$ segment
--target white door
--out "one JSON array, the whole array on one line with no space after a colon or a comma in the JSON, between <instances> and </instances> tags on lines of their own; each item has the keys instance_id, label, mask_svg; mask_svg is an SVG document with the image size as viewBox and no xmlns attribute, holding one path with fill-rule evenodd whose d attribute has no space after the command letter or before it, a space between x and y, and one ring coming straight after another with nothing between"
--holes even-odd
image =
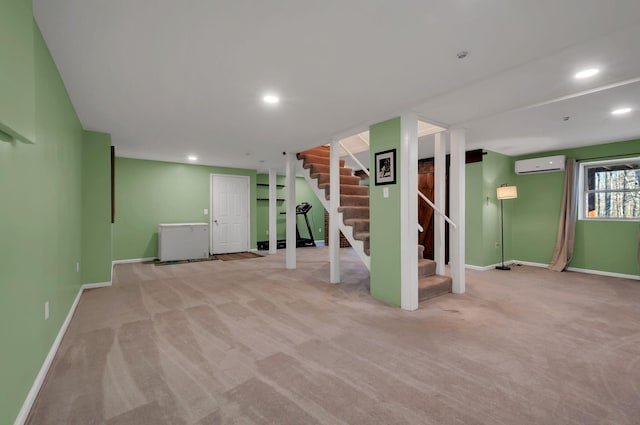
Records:
<instances>
[{"instance_id":1,"label":"white door","mask_svg":"<svg viewBox=\"0 0 640 425\"><path fill-rule=\"evenodd\" d=\"M249 233L249 176L232 176L211 174L211 245L213 254L240 252L248 251L249 245L248 237Z\"/></svg>"}]
</instances>

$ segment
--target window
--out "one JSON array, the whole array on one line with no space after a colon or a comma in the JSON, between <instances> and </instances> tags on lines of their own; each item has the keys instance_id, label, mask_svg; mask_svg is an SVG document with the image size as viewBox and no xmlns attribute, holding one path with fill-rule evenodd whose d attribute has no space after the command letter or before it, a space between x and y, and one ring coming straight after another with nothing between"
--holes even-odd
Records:
<instances>
[{"instance_id":1,"label":"window","mask_svg":"<svg viewBox=\"0 0 640 425\"><path fill-rule=\"evenodd\" d=\"M640 158L625 159L584 163L580 164L580 187L581 199L579 207L581 219L587 219L640 220Z\"/></svg>"}]
</instances>

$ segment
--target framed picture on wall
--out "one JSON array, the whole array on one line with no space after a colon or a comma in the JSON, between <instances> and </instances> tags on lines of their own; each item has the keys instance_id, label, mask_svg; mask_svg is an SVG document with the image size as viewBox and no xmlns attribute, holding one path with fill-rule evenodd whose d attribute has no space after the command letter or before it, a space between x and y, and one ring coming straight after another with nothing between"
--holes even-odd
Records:
<instances>
[{"instance_id":1,"label":"framed picture on wall","mask_svg":"<svg viewBox=\"0 0 640 425\"><path fill-rule=\"evenodd\" d=\"M396 184L396 149L392 149L386 151L375 153L375 185Z\"/></svg>"}]
</instances>

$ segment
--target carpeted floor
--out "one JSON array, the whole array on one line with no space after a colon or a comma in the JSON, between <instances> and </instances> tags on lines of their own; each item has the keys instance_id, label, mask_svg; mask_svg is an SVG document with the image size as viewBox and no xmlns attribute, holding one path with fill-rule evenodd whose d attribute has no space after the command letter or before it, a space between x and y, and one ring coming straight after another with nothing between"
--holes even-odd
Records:
<instances>
[{"instance_id":1,"label":"carpeted floor","mask_svg":"<svg viewBox=\"0 0 640 425\"><path fill-rule=\"evenodd\" d=\"M109 425L254 424L640 424L640 282L517 266L511 271L467 272L467 294L449 294L423 304L418 312L406 312L368 297L368 273L349 249L343 249L344 284L329 285L326 247L298 249L298 270L284 271L284 253L246 261L214 261L162 267L146 264L116 265L113 286L85 292L28 423L32 425L55 424Z\"/></svg>"}]
</instances>

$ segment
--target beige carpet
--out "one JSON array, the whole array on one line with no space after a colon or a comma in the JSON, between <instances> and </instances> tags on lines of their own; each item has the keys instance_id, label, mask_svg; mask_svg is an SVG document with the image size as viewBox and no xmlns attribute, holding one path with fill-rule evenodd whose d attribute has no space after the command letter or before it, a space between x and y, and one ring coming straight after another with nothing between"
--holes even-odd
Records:
<instances>
[{"instance_id":1,"label":"beige carpet","mask_svg":"<svg viewBox=\"0 0 640 425\"><path fill-rule=\"evenodd\" d=\"M115 266L113 287L86 291L30 417L29 424L179 425L184 424L630 424L640 424L640 282L521 267L509 271L467 272L468 292L464 295L449 294L423 304L418 312L405 312L375 301L368 296L368 274L349 249L343 249L344 284L328 285L327 248L298 248L299 269L284 271L282 254L245 261L214 261L163 267L146 264L126 264Z\"/></svg>"}]
</instances>

